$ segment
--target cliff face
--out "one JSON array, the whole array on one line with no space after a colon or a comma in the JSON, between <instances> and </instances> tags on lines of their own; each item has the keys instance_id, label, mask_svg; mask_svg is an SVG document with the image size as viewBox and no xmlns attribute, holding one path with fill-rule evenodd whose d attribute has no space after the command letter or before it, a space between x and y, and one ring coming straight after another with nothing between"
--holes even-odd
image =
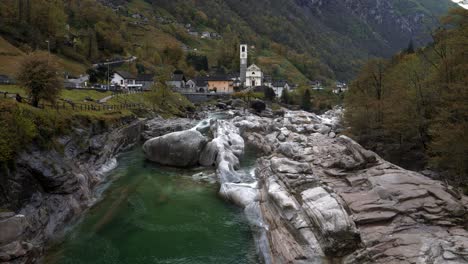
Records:
<instances>
[{"instance_id":1,"label":"cliff face","mask_svg":"<svg viewBox=\"0 0 468 264\"><path fill-rule=\"evenodd\" d=\"M45 243L51 238L58 235L70 221L75 219L96 200L96 189L105 179L105 172L115 166L115 155L139 141L142 122L138 120L124 120L118 124L108 127L98 124L76 127L72 133L58 139L57 146L50 150L45 149L32 145L21 153L14 164L0 174L0 204L4 211L0 213L0 261L10 261L14 263L34 263L41 254Z\"/></svg>"},{"instance_id":2,"label":"cliff face","mask_svg":"<svg viewBox=\"0 0 468 264\"><path fill-rule=\"evenodd\" d=\"M412 0L395 1L375 0L371 1L359 0L332 0L328 1L320 0L296 0L297 4L309 11L311 15L319 16L326 26L347 36L362 44L367 45L371 54L388 56L405 47L412 38L419 45L427 43L430 39L429 30L437 24L437 18L445 13L449 7L454 6L448 1L441 1L435 2L431 0L420 0L416 1ZM335 23L327 17L335 18L342 20L340 17L347 17L349 25L346 27L339 23ZM360 37L358 35L366 33Z\"/></svg>"}]
</instances>

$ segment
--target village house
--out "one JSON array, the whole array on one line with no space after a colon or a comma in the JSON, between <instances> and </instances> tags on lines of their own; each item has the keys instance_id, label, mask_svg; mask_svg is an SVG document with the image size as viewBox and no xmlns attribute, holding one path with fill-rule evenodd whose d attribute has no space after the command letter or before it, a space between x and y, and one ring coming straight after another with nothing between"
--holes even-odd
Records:
<instances>
[{"instance_id":1,"label":"village house","mask_svg":"<svg viewBox=\"0 0 468 264\"><path fill-rule=\"evenodd\" d=\"M210 39L211 37L211 33L206 31L201 33L201 38L204 39Z\"/></svg>"},{"instance_id":2,"label":"village house","mask_svg":"<svg viewBox=\"0 0 468 264\"><path fill-rule=\"evenodd\" d=\"M233 93L234 91L234 83L232 79L228 76L224 75L218 75L220 76L207 77L206 80L208 87L208 91L213 91L217 93Z\"/></svg>"},{"instance_id":3,"label":"village house","mask_svg":"<svg viewBox=\"0 0 468 264\"><path fill-rule=\"evenodd\" d=\"M272 82L272 86L271 86L275 93L278 98L280 98L282 95L284 90L290 91L291 89L291 85L285 80L277 80Z\"/></svg>"},{"instance_id":4,"label":"village house","mask_svg":"<svg viewBox=\"0 0 468 264\"><path fill-rule=\"evenodd\" d=\"M183 71L177 70L173 72L173 73L170 80L166 82L167 85L173 89L181 91L180 90L186 89L185 88L185 84L186 86L187 79L184 74Z\"/></svg>"},{"instance_id":5,"label":"village house","mask_svg":"<svg viewBox=\"0 0 468 264\"><path fill-rule=\"evenodd\" d=\"M336 85L334 89L333 88L333 93L338 94L348 91L348 87L346 83L342 82L338 82L340 81L336 82Z\"/></svg>"},{"instance_id":6,"label":"village house","mask_svg":"<svg viewBox=\"0 0 468 264\"><path fill-rule=\"evenodd\" d=\"M321 82L322 81L315 80L313 81L312 81L309 83L310 85L313 90L324 90L323 86Z\"/></svg>"},{"instance_id":7,"label":"village house","mask_svg":"<svg viewBox=\"0 0 468 264\"><path fill-rule=\"evenodd\" d=\"M152 90L151 89L154 84L154 75L152 74L138 74L136 78L136 84L138 84L142 85L141 89L144 91Z\"/></svg>"},{"instance_id":8,"label":"village house","mask_svg":"<svg viewBox=\"0 0 468 264\"><path fill-rule=\"evenodd\" d=\"M185 85L185 90L187 90L187 92L196 92L196 83L194 79L191 79L187 81Z\"/></svg>"},{"instance_id":9,"label":"village house","mask_svg":"<svg viewBox=\"0 0 468 264\"><path fill-rule=\"evenodd\" d=\"M141 89L143 85L141 84L137 84L136 81L137 78L132 74L128 72L124 71L116 71L113 75L113 76L111 80L111 84L117 87L123 88L131 90L139 90Z\"/></svg>"},{"instance_id":10,"label":"village house","mask_svg":"<svg viewBox=\"0 0 468 264\"><path fill-rule=\"evenodd\" d=\"M194 79L195 82L196 92L208 92L208 85L207 78L205 77L198 77Z\"/></svg>"}]
</instances>

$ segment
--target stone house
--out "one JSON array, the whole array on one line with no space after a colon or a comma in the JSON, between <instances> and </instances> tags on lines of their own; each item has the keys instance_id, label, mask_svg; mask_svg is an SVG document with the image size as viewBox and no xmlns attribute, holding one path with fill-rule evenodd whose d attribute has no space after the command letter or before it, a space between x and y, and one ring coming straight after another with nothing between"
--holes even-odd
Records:
<instances>
[{"instance_id":1,"label":"stone house","mask_svg":"<svg viewBox=\"0 0 468 264\"><path fill-rule=\"evenodd\" d=\"M155 82L154 79L154 75L152 74L138 74L136 78L136 84L141 84L142 86L142 90L145 91L151 90Z\"/></svg>"},{"instance_id":2,"label":"stone house","mask_svg":"<svg viewBox=\"0 0 468 264\"><path fill-rule=\"evenodd\" d=\"M167 85L173 89L178 90L180 90L185 89L185 84L186 86L187 79L182 71L178 70L177 70L173 72L173 73L170 80L166 82Z\"/></svg>"}]
</instances>

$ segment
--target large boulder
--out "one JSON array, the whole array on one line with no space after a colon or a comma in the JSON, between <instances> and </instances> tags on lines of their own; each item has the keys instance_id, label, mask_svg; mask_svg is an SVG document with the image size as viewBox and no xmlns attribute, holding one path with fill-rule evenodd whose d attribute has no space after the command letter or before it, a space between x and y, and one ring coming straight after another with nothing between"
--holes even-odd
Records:
<instances>
[{"instance_id":1,"label":"large boulder","mask_svg":"<svg viewBox=\"0 0 468 264\"><path fill-rule=\"evenodd\" d=\"M171 133L163 136L154 138L146 142L143 147L143 150L147 158L152 161L165 165L179 167L190 167L198 164L201 153L208 140L197 130L186 130L184 131Z\"/></svg>"},{"instance_id":2,"label":"large boulder","mask_svg":"<svg viewBox=\"0 0 468 264\"><path fill-rule=\"evenodd\" d=\"M264 101L260 100L257 99L257 100L252 101L251 104L251 108L255 110L257 113L261 113L262 111L266 110L266 103Z\"/></svg>"},{"instance_id":3,"label":"large boulder","mask_svg":"<svg viewBox=\"0 0 468 264\"><path fill-rule=\"evenodd\" d=\"M181 118L165 119L161 117L157 117L148 121L147 121L144 127L142 135L143 139L146 140L153 139L151 138L162 136L171 133L185 130L190 129L196 125L197 121L192 119L186 118Z\"/></svg>"}]
</instances>

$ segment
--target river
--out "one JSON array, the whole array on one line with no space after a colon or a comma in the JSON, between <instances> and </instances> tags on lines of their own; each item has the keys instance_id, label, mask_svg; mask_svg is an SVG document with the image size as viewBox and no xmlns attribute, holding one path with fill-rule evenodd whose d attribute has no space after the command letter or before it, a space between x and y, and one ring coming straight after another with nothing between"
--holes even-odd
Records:
<instances>
[{"instance_id":1,"label":"river","mask_svg":"<svg viewBox=\"0 0 468 264\"><path fill-rule=\"evenodd\" d=\"M102 200L92 207L80 221L68 231L65 237L50 248L44 262L50 264L106 263L119 264L158 263L170 264L221 263L258 263L253 237L242 210L222 200L217 194L219 188L218 184L197 181L191 176L203 171L199 169L187 170L164 167L146 161L140 147L135 149L119 157L119 166L109 174L110 182L102 195ZM250 150L242 162L244 170L251 170L256 156ZM213 171L202 170L207 173L213 173Z\"/></svg>"}]
</instances>

